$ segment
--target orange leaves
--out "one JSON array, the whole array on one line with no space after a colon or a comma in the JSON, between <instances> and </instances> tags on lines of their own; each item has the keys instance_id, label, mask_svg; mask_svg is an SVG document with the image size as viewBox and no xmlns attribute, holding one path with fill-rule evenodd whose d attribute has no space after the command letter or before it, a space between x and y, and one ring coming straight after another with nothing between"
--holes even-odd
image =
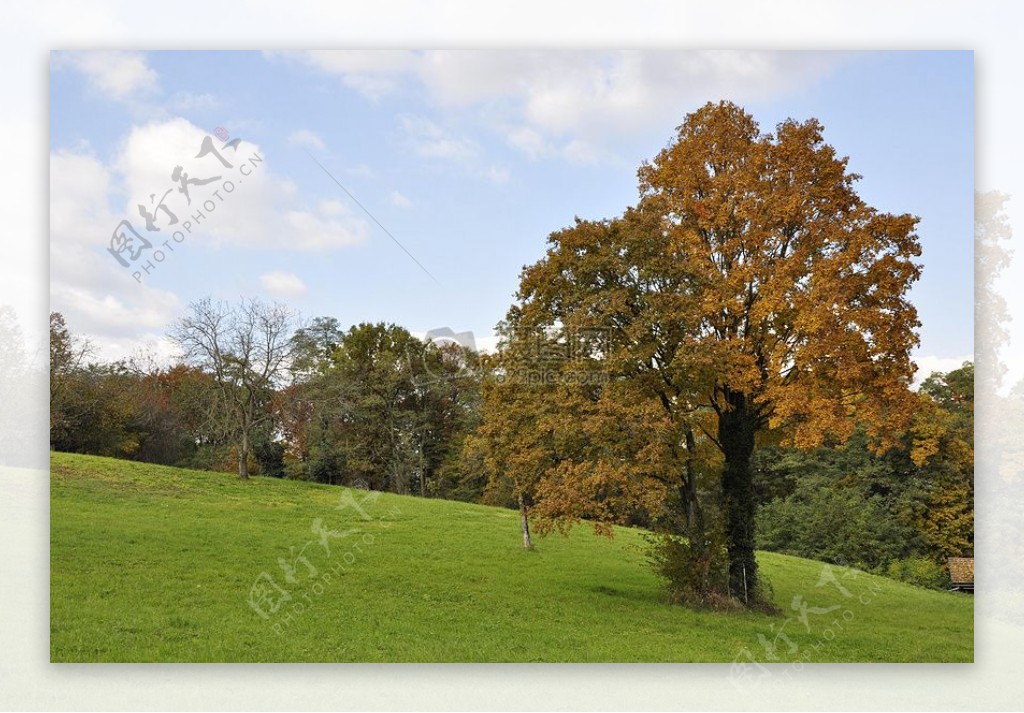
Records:
<instances>
[{"instance_id":1,"label":"orange leaves","mask_svg":"<svg viewBox=\"0 0 1024 713\"><path fill-rule=\"evenodd\" d=\"M921 396L921 406L915 416L912 431L912 445L910 453L913 462L917 467L922 467L934 456L939 453L942 442L948 431L951 418L935 406L929 397Z\"/></svg>"},{"instance_id":2,"label":"orange leaves","mask_svg":"<svg viewBox=\"0 0 1024 713\"><path fill-rule=\"evenodd\" d=\"M710 462L708 451L688 452L682 434L732 407L729 397L746 405L758 427L777 427L803 448L849 438L857 422L863 422L879 447L886 447L905 429L914 410L909 352L916 343L917 313L905 296L921 270L912 260L920 254L913 216L882 214L864 203L853 188L857 178L824 140L824 128L815 120L782 122L773 134L762 132L752 117L733 103L708 104L687 116L673 143L639 168L641 202L613 220L581 221L551 235L546 257L523 271L518 303L508 312L511 330L540 329L556 335L597 328L607 331L607 346L568 368L602 375L602 383L576 387L561 381L545 387L500 387L505 396L493 397L483 430L494 443L492 467L539 496L536 511L550 518L612 520L653 493L679 486L682 468ZM510 365L525 357L513 338L503 356Z\"/></svg>"},{"instance_id":3,"label":"orange leaves","mask_svg":"<svg viewBox=\"0 0 1024 713\"><path fill-rule=\"evenodd\" d=\"M673 251L687 267L680 283L693 294L687 321L702 338L690 343L695 350L714 355L717 382L772 407L774 424L794 428L797 442L812 443L826 435L842 438L850 432L851 412L844 403L854 391L863 395L860 412L878 420L879 431L898 429L906 424L905 390L913 373L908 351L916 344L917 312L904 296L921 271L912 259L920 254L913 216L882 214L864 204L852 187L858 177L846 171L847 161L824 142L822 125L815 120L782 122L774 134L761 133L753 119L735 104L709 104L686 118L674 143L641 169L642 202L665 213Z\"/></svg>"}]
</instances>

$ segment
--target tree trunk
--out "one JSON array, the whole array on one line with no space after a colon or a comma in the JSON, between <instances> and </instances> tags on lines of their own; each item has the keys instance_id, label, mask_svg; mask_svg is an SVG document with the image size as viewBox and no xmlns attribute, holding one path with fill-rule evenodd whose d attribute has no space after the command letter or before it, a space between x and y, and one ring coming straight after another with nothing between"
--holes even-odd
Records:
<instances>
[{"instance_id":1,"label":"tree trunk","mask_svg":"<svg viewBox=\"0 0 1024 713\"><path fill-rule=\"evenodd\" d=\"M722 483L726 526L726 538L729 560L729 585L731 594L747 603L754 599L757 583L757 566L755 558L755 533L754 528L755 506L752 475L750 465L757 425L756 415L751 411L744 395L726 390L729 407L719 414L718 429L719 442L725 456L725 470Z\"/></svg>"},{"instance_id":2,"label":"tree trunk","mask_svg":"<svg viewBox=\"0 0 1024 713\"><path fill-rule=\"evenodd\" d=\"M700 507L697 490L697 474L694 462L696 445L695 439L692 429L687 428L685 435L687 454L685 469L684 496L686 511L688 535L692 546L699 552L703 554L706 547L706 534L703 513Z\"/></svg>"},{"instance_id":3,"label":"tree trunk","mask_svg":"<svg viewBox=\"0 0 1024 713\"><path fill-rule=\"evenodd\" d=\"M241 480L248 480L249 476L248 461L248 457L250 449L249 435L247 431L243 431L240 445L238 451L238 473Z\"/></svg>"},{"instance_id":4,"label":"tree trunk","mask_svg":"<svg viewBox=\"0 0 1024 713\"><path fill-rule=\"evenodd\" d=\"M686 455L684 478L680 493L685 512L685 535L689 543L691 554L690 565L693 569L692 585L699 596L705 597L712 589L711 571L715 558L709 547L704 514L700 504L697 487L697 468L695 463L696 440L692 429L687 428L685 433Z\"/></svg>"},{"instance_id":5,"label":"tree trunk","mask_svg":"<svg viewBox=\"0 0 1024 713\"><path fill-rule=\"evenodd\" d=\"M523 548L528 550L533 549L532 541L528 521L528 508L524 496L520 495L518 499L520 512L520 519L523 542Z\"/></svg>"}]
</instances>

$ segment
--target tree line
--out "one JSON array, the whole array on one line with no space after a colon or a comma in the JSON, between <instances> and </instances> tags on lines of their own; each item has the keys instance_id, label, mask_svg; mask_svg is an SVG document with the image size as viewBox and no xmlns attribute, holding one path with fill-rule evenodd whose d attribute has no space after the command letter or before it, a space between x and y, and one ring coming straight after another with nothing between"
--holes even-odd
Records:
<instances>
[{"instance_id":1,"label":"tree line","mask_svg":"<svg viewBox=\"0 0 1024 713\"><path fill-rule=\"evenodd\" d=\"M496 354L481 355L455 344L438 347L393 324L360 324L345 330L330 316L300 326L286 306L248 300L234 306L202 299L171 331L184 356L173 368L146 369L129 362L89 364L87 348L68 333L60 314L51 316L51 447L59 449L267 475L428 496L491 502L519 508L524 546L532 547L531 528L567 530L585 519L606 535L614 523L644 526L652 533L651 557L676 600L703 606L772 606L753 553L758 545L936 583L945 556L970 554L973 547L973 366L931 376L918 392L910 388L919 321L907 294L921 271L915 216L879 212L858 197L855 176L826 142L819 122L786 120L769 134L738 106L722 101L688 115L670 145L639 169L639 201L614 219L577 222L551 235L544 258L523 270L516 299L499 328L502 340Z\"/></svg>"},{"instance_id":2,"label":"tree line","mask_svg":"<svg viewBox=\"0 0 1024 713\"><path fill-rule=\"evenodd\" d=\"M532 374L515 374L503 365L509 356L481 355L452 343L437 347L395 325L361 324L342 331L334 318L317 318L287 339L289 361L282 380L261 391L239 377L235 396L227 399L214 371L186 362L161 367L125 360L105 364L89 360L89 346L69 333L60 313L51 314L51 448L184 467L252 474L515 507L521 511L525 545L531 548L530 519L546 531L572 522L547 515L546 498L576 493L576 515L596 524L623 523L656 531L651 557L677 597L688 602L717 578L724 587L724 539L717 533L718 557L697 558L686 540L667 534L672 511L659 504L663 490L646 491L625 481L610 489L601 473L568 471L557 487L545 481L551 470L588 451L618 457L620 466L653 479L676 463L650 403L645 410L623 398L612 413L576 411L565 421L569 401L544 401L523 384ZM911 425L883 455L873 451L862 429L845 443L808 449L782 445L778 436L766 439L751 463L759 547L888 574L924 586L945 586L945 558L973 554L973 478L974 368L970 362L951 372L931 374L918 391ZM692 522L699 512L709 533L720 527L721 496L712 444L704 438L702 461L691 463L679 502L706 504L676 516ZM539 358L547 370L569 364L554 337L539 335ZM565 395L565 384L534 379L533 388ZM571 389L610 388L606 382L576 378ZM224 340L221 353L226 364L239 364ZM278 311L282 308L248 303L245 309ZM586 487L571 484L576 475L591 479ZM698 453L697 435L689 434L690 449ZM248 443L247 457L240 461L241 443ZM200 313L214 305L204 301Z\"/></svg>"},{"instance_id":3,"label":"tree line","mask_svg":"<svg viewBox=\"0 0 1024 713\"><path fill-rule=\"evenodd\" d=\"M436 497L477 498L483 487L467 485L461 471L461 443L479 419L479 355L455 344L438 346L416 338L402 327L389 324L360 324L343 331L335 318L321 317L301 327L286 306L247 299L236 305L205 299L191 305L190 314L177 322L171 333L181 348L181 361L167 367L135 358L102 363L91 360L92 345L70 333L60 312L50 315L50 445L53 450L109 456L182 467L236 472L243 480L254 474Z\"/></svg>"}]
</instances>

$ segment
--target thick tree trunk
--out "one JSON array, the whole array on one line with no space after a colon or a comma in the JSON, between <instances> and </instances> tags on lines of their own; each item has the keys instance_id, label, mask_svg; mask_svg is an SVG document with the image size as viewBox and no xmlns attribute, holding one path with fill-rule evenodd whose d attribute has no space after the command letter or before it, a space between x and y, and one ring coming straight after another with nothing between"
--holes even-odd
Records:
<instances>
[{"instance_id":1,"label":"thick tree trunk","mask_svg":"<svg viewBox=\"0 0 1024 713\"><path fill-rule=\"evenodd\" d=\"M755 533L754 528L755 506L752 475L750 465L754 447L757 419L743 395L727 391L729 408L720 412L718 426L718 437L725 459L725 470L722 483L726 525L726 537L729 560L729 585L731 594L749 603L755 594L757 582L757 567L755 557Z\"/></svg>"},{"instance_id":2,"label":"thick tree trunk","mask_svg":"<svg viewBox=\"0 0 1024 713\"><path fill-rule=\"evenodd\" d=\"M520 519L524 549L531 549L533 548L528 519L528 508L524 496L520 495L518 499L520 514Z\"/></svg>"}]
</instances>

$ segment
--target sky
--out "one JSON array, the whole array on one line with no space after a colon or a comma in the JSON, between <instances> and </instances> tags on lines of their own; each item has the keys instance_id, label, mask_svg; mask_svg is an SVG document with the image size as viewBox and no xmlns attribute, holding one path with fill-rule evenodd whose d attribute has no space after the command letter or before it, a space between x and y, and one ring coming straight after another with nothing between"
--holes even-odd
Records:
<instances>
[{"instance_id":1,"label":"sky","mask_svg":"<svg viewBox=\"0 0 1024 713\"><path fill-rule=\"evenodd\" d=\"M53 52L50 61L50 309L63 313L72 331L93 341L99 358L114 359L148 351L163 359L174 353L165 333L191 302L207 296L236 302L241 296L283 301L306 317L333 316L344 326L366 321L395 322L418 334L440 327L473 332L480 347L493 346L493 329L512 303L521 268L543 257L547 236L579 218L612 218L637 201L636 168L666 145L686 115L708 101L735 100L768 131L785 118L821 120L826 141L848 158L862 198L881 211L918 215L924 273L911 294L923 324L915 357L922 374L954 368L973 355L974 62L972 52L546 51L366 51L309 52ZM173 175L180 165L189 196ZM154 217L149 231L140 204ZM114 232L133 241L111 243Z\"/></svg>"}]
</instances>

